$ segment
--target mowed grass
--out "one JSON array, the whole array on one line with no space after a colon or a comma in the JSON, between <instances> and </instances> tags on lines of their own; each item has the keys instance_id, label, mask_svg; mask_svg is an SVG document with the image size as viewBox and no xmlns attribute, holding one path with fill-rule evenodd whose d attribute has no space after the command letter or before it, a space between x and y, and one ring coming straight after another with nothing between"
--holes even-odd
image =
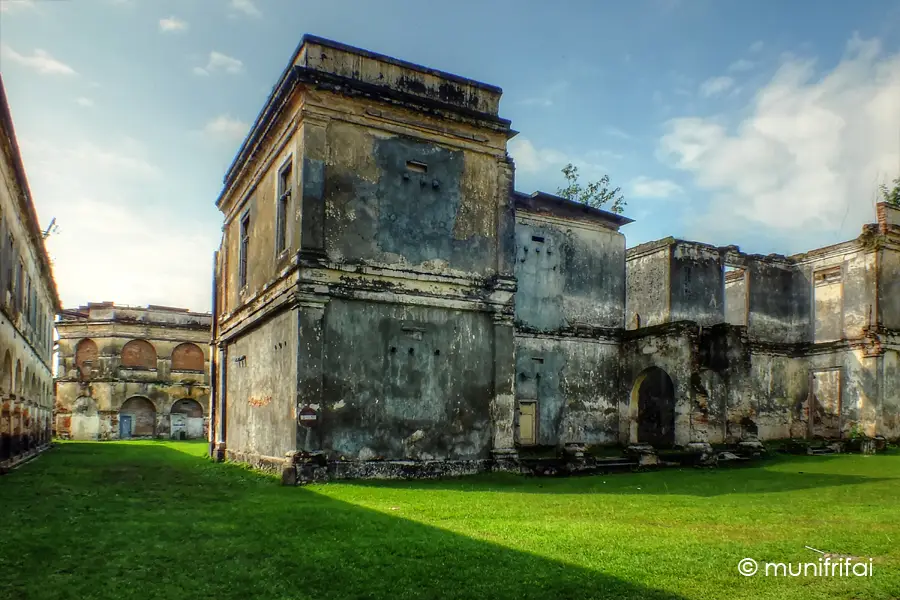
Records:
<instances>
[{"instance_id":1,"label":"mowed grass","mask_svg":"<svg viewBox=\"0 0 900 600\"><path fill-rule=\"evenodd\" d=\"M900 455L779 458L755 467L709 470L692 469L563 479L542 479L494 475L435 482L334 483L295 488L280 487L278 480L237 466L209 462L204 443L166 442L64 443L0 480L0 599L23 599L333 599L470 598L625 599L888 599L900 597ZM875 560L872 577L742 577L736 564L746 556L762 562L811 562L819 556L803 546Z\"/></svg>"}]
</instances>

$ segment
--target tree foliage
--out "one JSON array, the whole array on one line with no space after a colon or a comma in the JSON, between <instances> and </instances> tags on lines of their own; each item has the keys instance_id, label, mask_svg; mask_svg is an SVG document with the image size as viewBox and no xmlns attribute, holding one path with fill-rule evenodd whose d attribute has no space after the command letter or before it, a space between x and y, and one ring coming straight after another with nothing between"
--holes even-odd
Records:
<instances>
[{"instance_id":1,"label":"tree foliage","mask_svg":"<svg viewBox=\"0 0 900 600\"><path fill-rule=\"evenodd\" d=\"M582 203L595 208L604 208L608 205L610 206L605 209L617 214L623 213L626 203L619 187L611 189L609 175L604 175L600 180L588 183L585 187L578 182L579 177L577 167L570 163L563 168L562 172L566 179L567 185L557 190L558 195L564 198Z\"/></svg>"},{"instance_id":2,"label":"tree foliage","mask_svg":"<svg viewBox=\"0 0 900 600\"><path fill-rule=\"evenodd\" d=\"M893 180L893 187L891 188L884 184L879 187L884 200L888 204L898 207L900 207L900 176L899 176Z\"/></svg>"}]
</instances>

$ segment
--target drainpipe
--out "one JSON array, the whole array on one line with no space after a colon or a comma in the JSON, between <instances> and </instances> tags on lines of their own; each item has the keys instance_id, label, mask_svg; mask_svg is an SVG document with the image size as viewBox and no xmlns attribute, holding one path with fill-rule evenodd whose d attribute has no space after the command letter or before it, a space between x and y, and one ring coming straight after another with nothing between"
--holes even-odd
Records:
<instances>
[{"instance_id":1,"label":"drainpipe","mask_svg":"<svg viewBox=\"0 0 900 600\"><path fill-rule=\"evenodd\" d=\"M218 310L218 278L217 274L218 256L218 250L213 254L212 287L212 315L209 351L210 361L209 380L210 398L209 405L210 409L208 434L209 452L210 457L215 457L216 425L216 404L218 400L217 385L217 332Z\"/></svg>"}]
</instances>

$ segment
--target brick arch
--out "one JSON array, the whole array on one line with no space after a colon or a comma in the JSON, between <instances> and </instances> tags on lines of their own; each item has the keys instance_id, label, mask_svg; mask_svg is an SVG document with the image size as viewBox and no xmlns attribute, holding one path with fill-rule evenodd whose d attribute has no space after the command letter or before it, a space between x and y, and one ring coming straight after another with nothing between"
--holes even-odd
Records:
<instances>
[{"instance_id":1,"label":"brick arch","mask_svg":"<svg viewBox=\"0 0 900 600\"><path fill-rule=\"evenodd\" d=\"M99 351L96 343L91 338L85 338L78 342L75 351L75 365L80 369L85 361L89 361L96 367L96 362L99 355Z\"/></svg>"},{"instance_id":2,"label":"brick arch","mask_svg":"<svg viewBox=\"0 0 900 600\"><path fill-rule=\"evenodd\" d=\"M183 398L176 401L172 406L169 413L183 414L189 417L201 418L205 415L201 404L193 398Z\"/></svg>"},{"instance_id":3,"label":"brick arch","mask_svg":"<svg viewBox=\"0 0 900 600\"><path fill-rule=\"evenodd\" d=\"M121 352L121 366L133 368L156 369L157 354L155 349L147 340L138 339L127 342Z\"/></svg>"},{"instance_id":4,"label":"brick arch","mask_svg":"<svg viewBox=\"0 0 900 600\"><path fill-rule=\"evenodd\" d=\"M130 416L132 420L131 427L131 434L136 437L149 436L155 436L156 432L156 409L154 405L148 398L141 396L132 396L125 401L119 411L120 416L125 415Z\"/></svg>"},{"instance_id":5,"label":"brick arch","mask_svg":"<svg viewBox=\"0 0 900 600\"><path fill-rule=\"evenodd\" d=\"M173 350L172 355L172 370L199 371L204 371L205 361L203 352L201 348L195 344L191 343L182 343Z\"/></svg>"}]
</instances>

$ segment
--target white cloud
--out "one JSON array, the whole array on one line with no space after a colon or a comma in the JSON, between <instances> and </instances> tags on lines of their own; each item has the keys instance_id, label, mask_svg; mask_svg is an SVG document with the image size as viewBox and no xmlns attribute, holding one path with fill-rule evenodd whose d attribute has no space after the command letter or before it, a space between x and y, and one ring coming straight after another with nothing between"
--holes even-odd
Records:
<instances>
[{"instance_id":1,"label":"white cloud","mask_svg":"<svg viewBox=\"0 0 900 600\"><path fill-rule=\"evenodd\" d=\"M251 0L231 0L230 7L233 11L240 12L249 16L258 18L262 16L261 12Z\"/></svg>"},{"instance_id":2,"label":"white cloud","mask_svg":"<svg viewBox=\"0 0 900 600\"><path fill-rule=\"evenodd\" d=\"M661 179L653 179L641 176L631 181L630 185L631 189L630 195L639 198L651 198L662 199L683 193L683 189L677 184L669 180Z\"/></svg>"},{"instance_id":3,"label":"white cloud","mask_svg":"<svg viewBox=\"0 0 900 600\"><path fill-rule=\"evenodd\" d=\"M18 12L33 11L37 11L38 7L34 0L0 0L0 13L12 14Z\"/></svg>"},{"instance_id":4,"label":"white cloud","mask_svg":"<svg viewBox=\"0 0 900 600\"><path fill-rule=\"evenodd\" d=\"M80 142L67 146L74 136L61 136L57 139L20 140L33 194L43 215L57 218L59 233L50 237L47 244L54 263L54 273L63 304L67 306L108 299L124 304L162 304L188 307L197 310L209 310L210 259L218 241L219 232L214 224L202 226L193 220L184 219L177 207L157 202L155 198L163 194L168 181L160 168L151 162L142 144L128 138L108 145Z\"/></svg>"},{"instance_id":5,"label":"white cloud","mask_svg":"<svg viewBox=\"0 0 900 600\"><path fill-rule=\"evenodd\" d=\"M4 44L0 48L0 56L8 58L12 61L43 74L64 75L77 75L76 71L68 65L54 58L47 52L41 49L36 49L31 57L18 53L9 46Z\"/></svg>"},{"instance_id":6,"label":"white cloud","mask_svg":"<svg viewBox=\"0 0 900 600\"><path fill-rule=\"evenodd\" d=\"M726 92L734 85L734 81L731 77L723 76L709 78L700 85L699 92L703 97L711 97Z\"/></svg>"},{"instance_id":7,"label":"white cloud","mask_svg":"<svg viewBox=\"0 0 900 600\"><path fill-rule=\"evenodd\" d=\"M173 16L159 20L159 28L161 32L182 32L188 30L188 23Z\"/></svg>"},{"instance_id":8,"label":"white cloud","mask_svg":"<svg viewBox=\"0 0 900 600\"><path fill-rule=\"evenodd\" d=\"M92 99L85 97L79 97L74 101L78 104L83 107L93 107L94 103Z\"/></svg>"},{"instance_id":9,"label":"white cloud","mask_svg":"<svg viewBox=\"0 0 900 600\"><path fill-rule=\"evenodd\" d=\"M242 141L250 129L248 124L238 119L233 118L228 115L220 115L207 123L204 127L203 132L211 138L229 141Z\"/></svg>"},{"instance_id":10,"label":"white cloud","mask_svg":"<svg viewBox=\"0 0 900 600\"><path fill-rule=\"evenodd\" d=\"M794 251L857 235L861 224L872 221L875 183L896 175L900 162L900 54L883 55L878 41L864 41L854 34L840 63L832 71L817 77L814 61L791 58L783 63L771 81L758 92L747 112L751 115L732 130L722 118L678 118L667 123L667 132L660 141L660 156L675 167L693 174L697 185L714 193L709 216L699 224L698 231L713 235L745 235L756 225L760 231L771 230L785 237L785 250Z\"/></svg>"},{"instance_id":11,"label":"white cloud","mask_svg":"<svg viewBox=\"0 0 900 600\"><path fill-rule=\"evenodd\" d=\"M209 55L208 61L205 67L194 67L193 72L198 75L206 76L216 72L224 72L234 74L240 73L243 68L243 64L240 60L216 51L212 51Z\"/></svg>"},{"instance_id":12,"label":"white cloud","mask_svg":"<svg viewBox=\"0 0 900 600\"><path fill-rule=\"evenodd\" d=\"M752 70L755 66L755 63L749 60L745 59L739 59L730 65L727 70L730 72L740 72Z\"/></svg>"}]
</instances>

